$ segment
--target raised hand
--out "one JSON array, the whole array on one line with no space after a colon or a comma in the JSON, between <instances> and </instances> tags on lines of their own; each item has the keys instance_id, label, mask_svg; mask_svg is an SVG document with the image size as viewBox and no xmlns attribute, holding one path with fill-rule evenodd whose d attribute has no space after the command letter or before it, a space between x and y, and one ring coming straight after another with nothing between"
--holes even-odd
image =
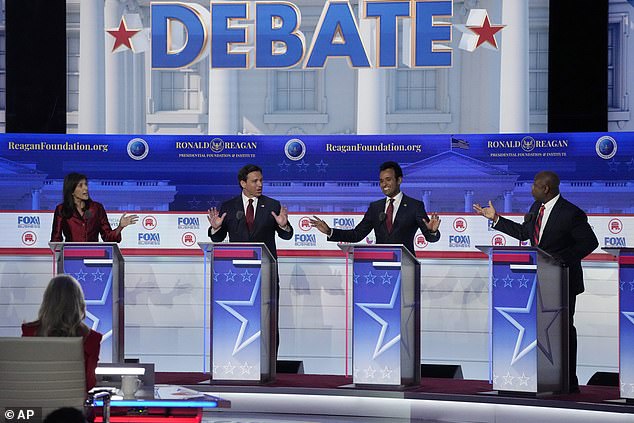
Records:
<instances>
[{"instance_id":1,"label":"raised hand","mask_svg":"<svg viewBox=\"0 0 634 423\"><path fill-rule=\"evenodd\" d=\"M425 224L430 232L437 232L441 221L437 213L431 213L431 216L429 221L425 221Z\"/></svg>"},{"instance_id":2,"label":"raised hand","mask_svg":"<svg viewBox=\"0 0 634 423\"><path fill-rule=\"evenodd\" d=\"M327 235L330 235L331 229L326 223L326 222L315 216L313 216L313 219L309 219L311 226L316 228L321 232Z\"/></svg>"},{"instance_id":3,"label":"raised hand","mask_svg":"<svg viewBox=\"0 0 634 423\"><path fill-rule=\"evenodd\" d=\"M125 212L121 217L119 223L119 227L123 228L131 224L135 224L138 220L138 215L135 214L129 215Z\"/></svg>"},{"instance_id":4,"label":"raised hand","mask_svg":"<svg viewBox=\"0 0 634 423\"><path fill-rule=\"evenodd\" d=\"M275 214L275 212L271 211L272 216L274 217L278 225L282 228L286 227L288 223L288 211L287 207L283 206L282 205L280 211L279 215Z\"/></svg>"},{"instance_id":5,"label":"raised hand","mask_svg":"<svg viewBox=\"0 0 634 423\"><path fill-rule=\"evenodd\" d=\"M212 228L216 230L220 229L225 218L227 213L225 212L224 214L220 215L219 211L214 207L210 209L209 208L207 218Z\"/></svg>"},{"instance_id":6,"label":"raised hand","mask_svg":"<svg viewBox=\"0 0 634 423\"><path fill-rule=\"evenodd\" d=\"M476 213L481 215L485 217L490 220L494 220L494 219L496 215L496 211L492 204L492 203L489 199L488 206L486 207L481 207L480 204L476 204L478 203L473 204L473 208Z\"/></svg>"}]
</instances>

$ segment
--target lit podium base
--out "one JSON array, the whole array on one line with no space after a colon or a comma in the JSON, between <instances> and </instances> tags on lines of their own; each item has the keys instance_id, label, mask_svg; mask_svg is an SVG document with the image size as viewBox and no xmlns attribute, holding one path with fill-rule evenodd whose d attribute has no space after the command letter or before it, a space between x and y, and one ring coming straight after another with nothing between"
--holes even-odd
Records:
<instances>
[{"instance_id":1,"label":"lit podium base","mask_svg":"<svg viewBox=\"0 0 634 423\"><path fill-rule=\"evenodd\" d=\"M420 268L417 260L403 245L341 245L342 250L353 254L353 302L352 321L353 353L352 357L353 373L353 384L344 387L365 388L379 387L398 389L420 385Z\"/></svg>"},{"instance_id":2,"label":"lit podium base","mask_svg":"<svg viewBox=\"0 0 634 423\"><path fill-rule=\"evenodd\" d=\"M124 357L124 260L117 243L113 242L51 242L49 245L54 254L57 274L66 273L76 278L82 287L86 303L86 324L103 335L101 346L99 361L103 363L123 363Z\"/></svg>"},{"instance_id":3,"label":"lit podium base","mask_svg":"<svg viewBox=\"0 0 634 423\"><path fill-rule=\"evenodd\" d=\"M535 396L569 391L568 360L568 271L549 255L537 247L503 247L477 246L481 250L489 255L490 267L491 370L494 393L504 395Z\"/></svg>"},{"instance_id":4,"label":"lit podium base","mask_svg":"<svg viewBox=\"0 0 634 423\"><path fill-rule=\"evenodd\" d=\"M277 317L276 313L277 289L277 271L276 262L264 243L198 243L205 254L205 267L209 269L211 292L210 308L211 312L211 383L267 383L275 379L276 373L275 357Z\"/></svg>"}]
</instances>

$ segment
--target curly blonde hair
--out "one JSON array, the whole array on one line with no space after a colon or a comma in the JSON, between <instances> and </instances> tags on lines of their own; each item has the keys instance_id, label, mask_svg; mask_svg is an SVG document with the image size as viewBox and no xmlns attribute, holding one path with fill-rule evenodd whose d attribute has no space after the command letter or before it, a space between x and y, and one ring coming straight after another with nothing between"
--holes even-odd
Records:
<instances>
[{"instance_id":1,"label":"curly blonde hair","mask_svg":"<svg viewBox=\"0 0 634 423\"><path fill-rule=\"evenodd\" d=\"M89 329L83 322L86 315L86 305L83 292L80 283L73 277L66 274L62 274L52 278L49 283L44 293L42 303L39 310L38 317L39 326L38 333L39 336L57 336L64 337L85 335Z\"/></svg>"}]
</instances>

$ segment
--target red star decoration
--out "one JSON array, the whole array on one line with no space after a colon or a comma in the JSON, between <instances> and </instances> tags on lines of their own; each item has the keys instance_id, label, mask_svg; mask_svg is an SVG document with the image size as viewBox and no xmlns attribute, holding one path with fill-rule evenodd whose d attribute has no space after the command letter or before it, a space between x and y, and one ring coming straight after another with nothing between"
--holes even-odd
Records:
<instances>
[{"instance_id":1,"label":"red star decoration","mask_svg":"<svg viewBox=\"0 0 634 423\"><path fill-rule=\"evenodd\" d=\"M493 46L494 48L498 48L494 35L505 27L505 25L491 25L489 21L488 15L485 15L484 21L481 27L469 26L468 28L476 34L478 35L478 40L476 46L476 48L486 42Z\"/></svg>"},{"instance_id":2,"label":"red star decoration","mask_svg":"<svg viewBox=\"0 0 634 423\"><path fill-rule=\"evenodd\" d=\"M107 30L108 33L115 38L114 47L113 45L112 52L114 52L119 46L125 46L132 50L132 47L129 39L141 30L128 30L126 26L124 18L122 16L118 29Z\"/></svg>"}]
</instances>

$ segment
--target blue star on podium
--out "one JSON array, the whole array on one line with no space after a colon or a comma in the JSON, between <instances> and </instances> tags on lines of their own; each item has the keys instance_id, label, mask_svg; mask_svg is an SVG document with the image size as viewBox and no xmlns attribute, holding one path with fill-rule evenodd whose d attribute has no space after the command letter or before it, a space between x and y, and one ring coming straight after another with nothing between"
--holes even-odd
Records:
<instances>
[{"instance_id":1,"label":"blue star on podium","mask_svg":"<svg viewBox=\"0 0 634 423\"><path fill-rule=\"evenodd\" d=\"M258 278L254 286L251 294L249 300L217 300L216 303L224 309L241 323L239 331L237 335L232 354L233 355L249 345L260 337L261 331L259 330L251 335L245 340L245 335L249 320L241 314L236 311L232 306L244 306L252 309L255 303L255 300L259 291L260 283L260 278Z\"/></svg>"},{"instance_id":2,"label":"blue star on podium","mask_svg":"<svg viewBox=\"0 0 634 423\"><path fill-rule=\"evenodd\" d=\"M622 311L622 313L633 325L634 323L634 311L626 312L628 311Z\"/></svg>"},{"instance_id":3,"label":"blue star on podium","mask_svg":"<svg viewBox=\"0 0 634 423\"><path fill-rule=\"evenodd\" d=\"M389 303L357 303L356 305L359 307L381 326L380 332L376 342L375 349L373 355L373 359L375 359L384 352L400 341L400 333L388 341L384 343L384 339L389 325L390 324L371 309L393 309L396 303L396 299L400 289L400 280L397 279Z\"/></svg>"},{"instance_id":4,"label":"blue star on podium","mask_svg":"<svg viewBox=\"0 0 634 423\"><path fill-rule=\"evenodd\" d=\"M533 283L530 294L525 307L494 307L498 312L518 330L518 333L514 350L511 362L512 366L520 359L536 347L537 343L536 339L523 349L520 351L526 329L514 318L509 313L518 314L530 314L534 303L536 287L536 283Z\"/></svg>"}]
</instances>

